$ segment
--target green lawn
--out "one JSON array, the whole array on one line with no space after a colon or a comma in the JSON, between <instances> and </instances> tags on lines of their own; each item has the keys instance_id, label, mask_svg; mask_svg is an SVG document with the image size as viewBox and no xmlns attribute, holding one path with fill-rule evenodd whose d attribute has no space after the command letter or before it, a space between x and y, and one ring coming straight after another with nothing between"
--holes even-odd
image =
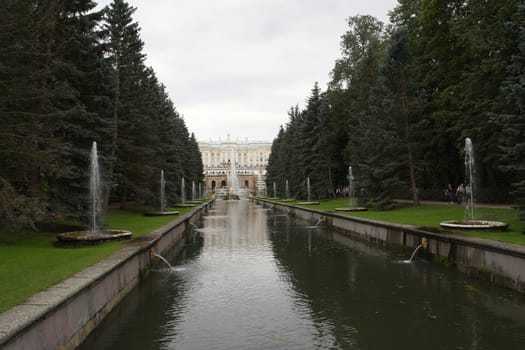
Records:
<instances>
[{"instance_id":1,"label":"green lawn","mask_svg":"<svg viewBox=\"0 0 525 350\"><path fill-rule=\"evenodd\" d=\"M94 246L78 248L58 248L53 245L56 233L47 232L23 231L21 232L0 232L0 312L20 303L32 295L71 276L75 273L120 249L125 242L112 242ZM463 208L455 205L429 205L415 207L406 205L391 211L339 212L343 214L390 222L409 224L438 230L440 221L463 219ZM123 229L132 231L135 237L146 234L178 217L176 216L161 216L145 217L142 213L152 209L143 207L124 210L111 210L104 219L111 229ZM461 234L518 244L525 245L525 235L521 233L525 223L518 220L517 211L508 209L494 209L478 208L478 219L502 221L509 223L509 232L456 232ZM348 207L348 200L323 200L320 205L310 206L310 208L332 212L338 207ZM181 215L193 208L170 208L167 210L178 210ZM289 204L297 205L295 201Z\"/></svg>"},{"instance_id":2,"label":"green lawn","mask_svg":"<svg viewBox=\"0 0 525 350\"><path fill-rule=\"evenodd\" d=\"M370 209L362 212L338 212L340 214L402 224L408 224L424 228L430 228L433 232L440 229L440 222L452 220L460 220L464 218L464 206L442 204L444 205L422 205L418 206L406 205L400 205L396 209L388 211L378 211ZM525 222L518 219L518 210L510 209L476 208L476 219L481 220L500 221L508 223L509 227L507 232L469 231L454 231L455 234L464 235L495 240L515 244L525 245L525 236L522 232L525 226ZM342 207L349 207L349 199L336 199L334 200L321 200L321 205L305 206L309 208L331 212L336 212L335 208ZM297 201L285 203L286 204L298 205Z\"/></svg>"},{"instance_id":3,"label":"green lawn","mask_svg":"<svg viewBox=\"0 0 525 350\"><path fill-rule=\"evenodd\" d=\"M71 276L121 248L125 242L110 242L94 246L75 248L58 248L54 246L56 232L19 231L21 232L0 232L0 312L22 302L32 295ZM146 217L142 214L153 209L142 207L125 210L112 210L106 215L105 220L110 229L120 229L132 231L134 238L143 235L177 218L179 216L160 216ZM181 215L194 208L171 208L167 210L178 210Z\"/></svg>"}]
</instances>

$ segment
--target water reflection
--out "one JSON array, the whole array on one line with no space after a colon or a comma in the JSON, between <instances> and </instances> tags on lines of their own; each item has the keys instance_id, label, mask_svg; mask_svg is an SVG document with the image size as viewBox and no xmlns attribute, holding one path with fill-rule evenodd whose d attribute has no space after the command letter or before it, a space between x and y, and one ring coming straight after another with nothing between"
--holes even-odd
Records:
<instances>
[{"instance_id":1,"label":"water reflection","mask_svg":"<svg viewBox=\"0 0 525 350\"><path fill-rule=\"evenodd\" d=\"M422 261L410 264L395 264L399 259L406 258L403 252L385 250L339 235L322 226L308 230L312 224L275 213L245 201L218 201L214 210L198 230L202 238L185 247L183 253L171 259L177 270L159 269L135 289L99 329L82 345L81 349L419 349L518 349L525 344L525 309L522 296L469 278L462 274Z\"/></svg>"},{"instance_id":2,"label":"water reflection","mask_svg":"<svg viewBox=\"0 0 525 350\"><path fill-rule=\"evenodd\" d=\"M204 233L207 237L204 241L204 249L219 250L225 249L232 252L238 249L243 250L267 245L267 234L268 234L266 210L260 207L254 206L250 206L248 202L243 201L226 201L218 202L223 205L218 205L213 216L204 217ZM211 231L217 234L211 236L205 234Z\"/></svg>"}]
</instances>

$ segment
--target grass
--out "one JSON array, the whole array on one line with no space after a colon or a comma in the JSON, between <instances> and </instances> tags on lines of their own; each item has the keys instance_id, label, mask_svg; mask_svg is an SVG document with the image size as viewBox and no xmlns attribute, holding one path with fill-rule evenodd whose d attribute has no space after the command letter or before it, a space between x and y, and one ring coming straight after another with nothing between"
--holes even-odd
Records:
<instances>
[{"instance_id":1,"label":"grass","mask_svg":"<svg viewBox=\"0 0 525 350\"><path fill-rule=\"evenodd\" d=\"M431 229L434 232L441 230L439 222L453 220L462 220L464 216L464 206L442 204L444 205L425 205L415 206L403 204L393 210L385 211L379 211L371 209L367 211L357 212L337 212L341 214L388 222L413 225L418 227ZM519 220L518 211L513 209L481 208L476 208L476 219L481 220L500 221L508 223L509 227L507 232L471 231L457 230L452 232L456 234L494 240L514 244L525 245L525 236L522 232L525 227L525 222ZM333 200L321 200L319 205L304 207L330 212L336 212L335 208L344 207L349 207L349 199L335 199ZM287 204L298 205L298 201L286 203Z\"/></svg>"},{"instance_id":2,"label":"grass","mask_svg":"<svg viewBox=\"0 0 525 350\"><path fill-rule=\"evenodd\" d=\"M26 231L0 232L0 312L19 304L34 294L47 288L73 275L77 272L112 254L123 246L126 242L110 242L93 246L74 248L58 248L54 246L56 232ZM142 236L163 225L177 218L178 216L161 216L145 217L143 213L152 209L145 207L136 207L125 210L110 210L104 218L110 229L120 229L132 231L134 237ZM175 208L180 212L180 216L194 208Z\"/></svg>"},{"instance_id":3,"label":"grass","mask_svg":"<svg viewBox=\"0 0 525 350\"><path fill-rule=\"evenodd\" d=\"M121 248L125 242L111 242L93 246L77 248L57 248L53 245L56 232L38 232L32 231L0 232L0 312L20 303L32 295L49 287L71 276ZM339 212L344 215L349 215L390 222L409 224L438 230L440 221L463 219L463 208L455 205L425 205L416 207L405 205L391 211ZM145 207L136 207L125 210L111 210L104 218L110 229L122 229L132 231L135 238L144 235L176 218L178 216L158 216L146 217L142 214L153 209ZM521 233L525 223L519 221L516 210L478 208L478 219L509 222L509 232L461 231L456 233L471 236L478 237L516 244L525 245L525 235ZM335 212L335 207L348 207L348 200L340 199L338 200L322 200L320 205L309 206L314 209ZM177 210L182 215L194 208L170 208L166 210ZM298 205L296 201L288 204Z\"/></svg>"}]
</instances>

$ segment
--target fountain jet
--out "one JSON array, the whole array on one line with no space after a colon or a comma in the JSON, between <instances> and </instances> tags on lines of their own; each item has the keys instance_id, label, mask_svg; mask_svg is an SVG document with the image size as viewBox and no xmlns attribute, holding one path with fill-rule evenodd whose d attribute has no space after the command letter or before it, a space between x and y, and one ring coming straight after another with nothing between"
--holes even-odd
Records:
<instances>
[{"instance_id":1,"label":"fountain jet","mask_svg":"<svg viewBox=\"0 0 525 350\"><path fill-rule=\"evenodd\" d=\"M472 140L469 138L465 138L465 174L466 196L464 218L464 220L445 221L440 223L440 226L444 228L454 229L487 230L506 231L508 224L503 222L494 221L478 220L475 217L475 198L474 194L475 190L475 171L474 150Z\"/></svg>"},{"instance_id":2,"label":"fountain jet","mask_svg":"<svg viewBox=\"0 0 525 350\"><path fill-rule=\"evenodd\" d=\"M90 213L89 228L85 231L76 231L61 233L57 234L56 238L62 245L77 245L96 244L103 241L127 239L131 238L132 233L124 230L101 230L103 213L102 206L102 195L98 156L97 143L93 141L90 154L89 177L89 197L88 195Z\"/></svg>"},{"instance_id":3,"label":"fountain jet","mask_svg":"<svg viewBox=\"0 0 525 350\"><path fill-rule=\"evenodd\" d=\"M98 160L97 143L93 141L90 156L90 163L89 170L90 174L89 183L89 196L91 216L90 229L91 232L97 232L100 227L100 225L102 214L102 204L99 167Z\"/></svg>"}]
</instances>

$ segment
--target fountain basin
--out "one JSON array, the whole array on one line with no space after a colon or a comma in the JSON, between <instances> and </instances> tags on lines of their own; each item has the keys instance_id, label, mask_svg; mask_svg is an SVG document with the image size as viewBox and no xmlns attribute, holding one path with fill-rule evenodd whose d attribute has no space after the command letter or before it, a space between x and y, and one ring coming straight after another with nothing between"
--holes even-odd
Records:
<instances>
[{"instance_id":1,"label":"fountain basin","mask_svg":"<svg viewBox=\"0 0 525 350\"><path fill-rule=\"evenodd\" d=\"M335 208L336 211L365 211L369 210L365 207L345 207L341 208Z\"/></svg>"},{"instance_id":2,"label":"fountain basin","mask_svg":"<svg viewBox=\"0 0 525 350\"><path fill-rule=\"evenodd\" d=\"M56 237L59 242L66 245L88 245L101 243L107 241L119 240L123 240L130 239L132 235L131 231L121 230L102 230L100 231L74 231L57 234Z\"/></svg>"},{"instance_id":3,"label":"fountain basin","mask_svg":"<svg viewBox=\"0 0 525 350\"><path fill-rule=\"evenodd\" d=\"M454 229L471 230L483 230L506 231L509 224L502 222L495 221L475 220L456 220L454 221L445 221L440 223L440 226L444 228Z\"/></svg>"},{"instance_id":4,"label":"fountain basin","mask_svg":"<svg viewBox=\"0 0 525 350\"><path fill-rule=\"evenodd\" d=\"M305 202L299 202L296 204L301 205L320 205L320 202L311 201L307 201Z\"/></svg>"},{"instance_id":5,"label":"fountain basin","mask_svg":"<svg viewBox=\"0 0 525 350\"><path fill-rule=\"evenodd\" d=\"M150 212L144 213L144 216L162 216L173 215L177 215L180 213L177 211L157 211L155 212Z\"/></svg>"}]
</instances>

